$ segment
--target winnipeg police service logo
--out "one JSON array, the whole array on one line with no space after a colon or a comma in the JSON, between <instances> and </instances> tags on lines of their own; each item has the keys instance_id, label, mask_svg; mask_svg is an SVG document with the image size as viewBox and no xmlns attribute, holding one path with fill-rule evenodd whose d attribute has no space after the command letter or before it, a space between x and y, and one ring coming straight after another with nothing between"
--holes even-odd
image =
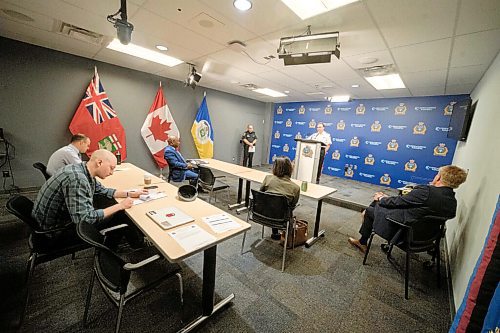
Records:
<instances>
[{"instance_id":1,"label":"winnipeg police service logo","mask_svg":"<svg viewBox=\"0 0 500 333\"><path fill-rule=\"evenodd\" d=\"M292 127L292 121L289 117L285 124L286 127Z\"/></svg>"},{"instance_id":2,"label":"winnipeg police service logo","mask_svg":"<svg viewBox=\"0 0 500 333\"><path fill-rule=\"evenodd\" d=\"M309 122L309 128L314 128L316 127L316 123L314 119L310 119L312 120Z\"/></svg>"},{"instance_id":3,"label":"winnipeg police service logo","mask_svg":"<svg viewBox=\"0 0 500 333\"><path fill-rule=\"evenodd\" d=\"M418 124L414 126L413 130L413 134L421 135L425 135L427 129L424 123L425 122L418 122Z\"/></svg>"},{"instance_id":4,"label":"winnipeg police service logo","mask_svg":"<svg viewBox=\"0 0 500 333\"><path fill-rule=\"evenodd\" d=\"M276 111L277 114L282 114L283 112L282 106L280 105Z\"/></svg>"},{"instance_id":5,"label":"winnipeg police service logo","mask_svg":"<svg viewBox=\"0 0 500 333\"><path fill-rule=\"evenodd\" d=\"M410 159L409 161L405 163L405 171L409 171L414 172L417 170L417 164L416 164L414 159Z\"/></svg>"},{"instance_id":6,"label":"winnipeg police service logo","mask_svg":"<svg viewBox=\"0 0 500 333\"><path fill-rule=\"evenodd\" d=\"M354 136L350 141L350 146L353 147L359 147L359 142L360 142L357 136Z\"/></svg>"},{"instance_id":7,"label":"winnipeg police service logo","mask_svg":"<svg viewBox=\"0 0 500 333\"><path fill-rule=\"evenodd\" d=\"M371 132L380 132L382 127L379 121L377 120L375 120L373 124L371 126Z\"/></svg>"},{"instance_id":8,"label":"winnipeg police service logo","mask_svg":"<svg viewBox=\"0 0 500 333\"><path fill-rule=\"evenodd\" d=\"M283 147L283 151L285 152L289 152L289 148L288 144L285 144Z\"/></svg>"},{"instance_id":9,"label":"winnipeg police service logo","mask_svg":"<svg viewBox=\"0 0 500 333\"><path fill-rule=\"evenodd\" d=\"M375 160L372 154L367 154L369 155L365 157L365 164L370 165L374 165Z\"/></svg>"},{"instance_id":10,"label":"winnipeg police service logo","mask_svg":"<svg viewBox=\"0 0 500 333\"><path fill-rule=\"evenodd\" d=\"M280 134L279 130L277 130L274 135L275 140L276 139L279 139L280 138Z\"/></svg>"},{"instance_id":11,"label":"winnipeg police service logo","mask_svg":"<svg viewBox=\"0 0 500 333\"><path fill-rule=\"evenodd\" d=\"M333 108L332 109L331 105L327 105L327 107L325 107L324 112L326 114L332 114Z\"/></svg>"},{"instance_id":12,"label":"winnipeg police service logo","mask_svg":"<svg viewBox=\"0 0 500 333\"><path fill-rule=\"evenodd\" d=\"M448 152L448 148L446 147L444 143L440 143L439 145L434 148L433 153L434 156L446 156Z\"/></svg>"},{"instance_id":13,"label":"winnipeg police service logo","mask_svg":"<svg viewBox=\"0 0 500 333\"><path fill-rule=\"evenodd\" d=\"M358 169L356 165L346 165L344 169L344 176L352 178L354 174L354 170Z\"/></svg>"},{"instance_id":14,"label":"winnipeg police service logo","mask_svg":"<svg viewBox=\"0 0 500 333\"><path fill-rule=\"evenodd\" d=\"M446 116L452 115L454 106L456 103L457 102L454 101L450 102L444 109L444 113L442 113Z\"/></svg>"},{"instance_id":15,"label":"winnipeg police service logo","mask_svg":"<svg viewBox=\"0 0 500 333\"><path fill-rule=\"evenodd\" d=\"M395 107L395 115L405 115L407 110L407 105L406 107L405 103L399 103L399 105Z\"/></svg>"},{"instance_id":16,"label":"winnipeg police service logo","mask_svg":"<svg viewBox=\"0 0 500 333\"><path fill-rule=\"evenodd\" d=\"M306 145L302 150L302 155L305 157L312 158L313 155L313 151L310 147Z\"/></svg>"},{"instance_id":17,"label":"winnipeg police service logo","mask_svg":"<svg viewBox=\"0 0 500 333\"><path fill-rule=\"evenodd\" d=\"M305 109L304 105L301 105L298 111L299 114L305 114Z\"/></svg>"},{"instance_id":18,"label":"winnipeg police service logo","mask_svg":"<svg viewBox=\"0 0 500 333\"><path fill-rule=\"evenodd\" d=\"M295 135L295 139L302 139L302 136L300 132L299 132Z\"/></svg>"},{"instance_id":19,"label":"winnipeg police service logo","mask_svg":"<svg viewBox=\"0 0 500 333\"><path fill-rule=\"evenodd\" d=\"M272 159L271 159L273 163L277 158L277 155L275 154L273 154Z\"/></svg>"},{"instance_id":20,"label":"winnipeg police service logo","mask_svg":"<svg viewBox=\"0 0 500 333\"><path fill-rule=\"evenodd\" d=\"M365 108L364 104L360 104L356 107L356 111L355 114L358 115L364 115L365 113L366 108Z\"/></svg>"},{"instance_id":21,"label":"winnipeg police service logo","mask_svg":"<svg viewBox=\"0 0 500 333\"><path fill-rule=\"evenodd\" d=\"M209 123L205 120L201 120L201 121L197 123L195 132L196 134L197 141L203 144L207 143L210 139L211 127Z\"/></svg>"},{"instance_id":22,"label":"winnipeg police service logo","mask_svg":"<svg viewBox=\"0 0 500 333\"><path fill-rule=\"evenodd\" d=\"M343 130L345 129L345 125L346 125L344 121L345 120L341 120L337 123L336 128L337 126L337 130Z\"/></svg>"},{"instance_id":23,"label":"winnipeg police service logo","mask_svg":"<svg viewBox=\"0 0 500 333\"><path fill-rule=\"evenodd\" d=\"M385 173L384 175L380 177L380 184L386 185L390 185L391 181L391 179L389 175L390 174Z\"/></svg>"},{"instance_id":24,"label":"winnipeg police service logo","mask_svg":"<svg viewBox=\"0 0 500 333\"><path fill-rule=\"evenodd\" d=\"M390 151L398 151L398 146L399 146L397 141L396 139L392 139L387 145L387 150Z\"/></svg>"},{"instance_id":25,"label":"winnipeg police service logo","mask_svg":"<svg viewBox=\"0 0 500 333\"><path fill-rule=\"evenodd\" d=\"M341 155L339 151L340 150L335 150L332 154L332 159L335 160L340 160Z\"/></svg>"}]
</instances>

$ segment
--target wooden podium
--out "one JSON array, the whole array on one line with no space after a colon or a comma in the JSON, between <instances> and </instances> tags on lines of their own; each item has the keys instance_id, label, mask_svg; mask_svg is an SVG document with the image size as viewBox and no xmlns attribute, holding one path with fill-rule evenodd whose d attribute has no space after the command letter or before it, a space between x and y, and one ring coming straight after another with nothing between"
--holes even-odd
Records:
<instances>
[{"instance_id":1,"label":"wooden podium","mask_svg":"<svg viewBox=\"0 0 500 333\"><path fill-rule=\"evenodd\" d=\"M321 146L327 146L321 142L313 140L299 139L294 139L297 143L296 148L296 154L294 164L293 178L304 181L311 182L315 182L318 170Z\"/></svg>"}]
</instances>

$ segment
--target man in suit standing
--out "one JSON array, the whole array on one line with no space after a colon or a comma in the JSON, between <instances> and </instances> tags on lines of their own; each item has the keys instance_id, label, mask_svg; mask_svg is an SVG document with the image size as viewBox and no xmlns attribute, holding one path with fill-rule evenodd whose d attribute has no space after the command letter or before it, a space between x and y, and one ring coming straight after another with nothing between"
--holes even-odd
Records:
<instances>
[{"instance_id":1,"label":"man in suit standing","mask_svg":"<svg viewBox=\"0 0 500 333\"><path fill-rule=\"evenodd\" d=\"M317 175L316 180L316 184L319 184L320 177L322 172L323 164L325 156L329 149L332 143L330 134L324 130L324 125L321 121L317 125L317 132L306 138L312 140L318 141L324 144L321 148Z\"/></svg>"},{"instance_id":2,"label":"man in suit standing","mask_svg":"<svg viewBox=\"0 0 500 333\"><path fill-rule=\"evenodd\" d=\"M198 173L194 172L195 166L185 160L181 154L177 149L180 143L180 139L175 136L170 136L168 139L168 145L165 149L164 157L168 163L170 170L169 172L172 180L176 182L180 182L186 179L189 180L191 185L196 186L198 177Z\"/></svg>"},{"instance_id":3,"label":"man in suit standing","mask_svg":"<svg viewBox=\"0 0 500 333\"><path fill-rule=\"evenodd\" d=\"M444 217L449 219L455 217L457 204L453 189L457 188L466 180L467 174L464 170L456 166L448 165L440 168L438 173L429 185L418 185L412 191L407 194L398 196L388 196L381 192L375 193L374 200L371 204L363 213L363 222L359 232L362 237L358 240L349 236L348 242L364 253L367 248L367 241L371 235L372 229L375 229L380 236L387 240L391 240L398 229L396 225L386 220L386 216L405 224L409 224L423 217L428 215Z\"/></svg>"}]
</instances>

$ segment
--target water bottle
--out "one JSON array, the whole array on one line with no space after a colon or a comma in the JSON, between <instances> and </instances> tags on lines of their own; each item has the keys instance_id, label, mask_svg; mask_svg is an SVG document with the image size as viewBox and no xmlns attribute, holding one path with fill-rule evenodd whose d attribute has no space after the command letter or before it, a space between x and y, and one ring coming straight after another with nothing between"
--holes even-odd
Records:
<instances>
[{"instance_id":1,"label":"water bottle","mask_svg":"<svg viewBox=\"0 0 500 333\"><path fill-rule=\"evenodd\" d=\"M117 164L118 165L122 164L121 163L121 154L119 150L118 150L116 154Z\"/></svg>"},{"instance_id":2,"label":"water bottle","mask_svg":"<svg viewBox=\"0 0 500 333\"><path fill-rule=\"evenodd\" d=\"M307 190L307 185L308 187L307 181L302 181L301 187L301 191L306 192Z\"/></svg>"}]
</instances>

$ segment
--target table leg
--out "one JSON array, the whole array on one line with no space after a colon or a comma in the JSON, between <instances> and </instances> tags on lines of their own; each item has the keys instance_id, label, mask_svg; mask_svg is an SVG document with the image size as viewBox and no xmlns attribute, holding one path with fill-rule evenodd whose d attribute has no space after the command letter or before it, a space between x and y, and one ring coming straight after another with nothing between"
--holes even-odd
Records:
<instances>
[{"instance_id":1,"label":"table leg","mask_svg":"<svg viewBox=\"0 0 500 333\"><path fill-rule=\"evenodd\" d=\"M245 197L244 206L236 210L237 214L241 214L240 213L245 211L248 210L250 197L251 182L248 179L246 182L246 186Z\"/></svg>"},{"instance_id":2,"label":"table leg","mask_svg":"<svg viewBox=\"0 0 500 333\"><path fill-rule=\"evenodd\" d=\"M324 237L325 230L321 230L319 229L320 225L320 223L322 204L323 200L321 199L322 200L318 200L316 216L314 231L313 237L307 240L305 246L308 248L314 244L319 238L320 237Z\"/></svg>"},{"instance_id":3,"label":"table leg","mask_svg":"<svg viewBox=\"0 0 500 333\"><path fill-rule=\"evenodd\" d=\"M202 297L202 315L197 318L180 330L181 333L189 332L196 328L208 318L234 299L235 295L232 293L227 297L214 305L214 299L216 264L216 245L204 250L203 278Z\"/></svg>"},{"instance_id":4,"label":"table leg","mask_svg":"<svg viewBox=\"0 0 500 333\"><path fill-rule=\"evenodd\" d=\"M228 209L231 210L235 208L242 207L244 203L243 203L242 199L243 185L243 179L241 178L240 177L238 183L237 202L234 204L232 204L228 205Z\"/></svg>"}]
</instances>

